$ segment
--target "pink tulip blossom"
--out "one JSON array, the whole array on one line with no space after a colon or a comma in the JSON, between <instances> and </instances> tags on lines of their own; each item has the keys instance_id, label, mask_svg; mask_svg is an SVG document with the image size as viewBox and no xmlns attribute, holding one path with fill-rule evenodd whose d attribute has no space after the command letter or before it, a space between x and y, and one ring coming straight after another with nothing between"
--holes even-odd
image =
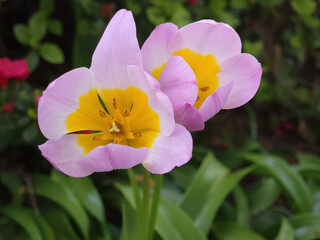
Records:
<instances>
[{"instance_id":1,"label":"pink tulip blossom","mask_svg":"<svg viewBox=\"0 0 320 240\"><path fill-rule=\"evenodd\" d=\"M183 125L190 131L196 131L204 129L204 123L222 109L230 109L238 107L248 102L255 94L259 86L262 73L262 69L260 64L251 54L241 53L241 41L237 33L229 25L211 20L201 20L178 29L174 24L170 23L161 24L153 31L142 47L142 51L144 70L159 80L163 92L167 94L173 105L176 122Z\"/></svg>"},{"instance_id":2,"label":"pink tulip blossom","mask_svg":"<svg viewBox=\"0 0 320 240\"><path fill-rule=\"evenodd\" d=\"M43 156L49 160L54 167L68 175L75 177L82 177L97 172L110 171L114 169L127 169L141 163L150 172L160 174L168 172L175 167L186 163L191 158L192 148L192 139L190 134L183 126L175 124L173 110L170 100L161 90L158 82L142 70L142 58L136 36L136 30L134 20L131 12L124 10L120 10L114 16L107 27L93 55L90 69L84 67L75 69L63 75L51 83L44 92L39 101L38 110L39 125L42 132L49 140L39 147Z\"/></svg>"}]
</instances>

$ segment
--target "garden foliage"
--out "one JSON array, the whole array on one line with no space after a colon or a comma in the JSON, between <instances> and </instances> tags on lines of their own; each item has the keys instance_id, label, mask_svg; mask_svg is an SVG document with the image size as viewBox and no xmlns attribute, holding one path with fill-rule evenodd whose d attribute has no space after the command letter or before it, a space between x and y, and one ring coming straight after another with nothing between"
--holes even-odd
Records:
<instances>
[{"instance_id":1,"label":"garden foliage","mask_svg":"<svg viewBox=\"0 0 320 240\"><path fill-rule=\"evenodd\" d=\"M149 0L124 0L106 1L76 0L69 1L57 0L26 1L18 0L0 1L0 58L26 59L31 73L25 81L9 80L7 86L0 91L0 239L63 240L115 239L138 240L134 194L125 171L121 170L102 174L97 173L85 178L70 178L53 169L40 154L36 146L45 141L37 126L37 103L42 91L52 80L74 67L90 66L92 54L107 23L118 9L125 8L132 11L137 25L139 42L141 46L156 25L169 21L180 27L193 21L208 18L227 23L236 29L243 42L243 51L253 55L261 62L264 71L259 91L253 100L244 107L229 113L222 112L206 123L206 131L193 133L194 143L193 159L186 165L176 169L164 176L158 215L155 224L155 239L178 240L198 239L249 240L271 239L282 240L306 240L320 238L320 161L319 154L320 130L318 126L320 119L320 37L319 2L315 0ZM142 167L135 167L135 178L141 191Z\"/></svg>"}]
</instances>

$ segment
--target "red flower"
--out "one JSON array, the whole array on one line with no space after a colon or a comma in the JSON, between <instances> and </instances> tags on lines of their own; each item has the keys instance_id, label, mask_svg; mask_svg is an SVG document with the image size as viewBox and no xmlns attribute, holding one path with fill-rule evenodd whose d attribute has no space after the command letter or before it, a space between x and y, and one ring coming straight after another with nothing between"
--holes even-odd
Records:
<instances>
[{"instance_id":1,"label":"red flower","mask_svg":"<svg viewBox=\"0 0 320 240\"><path fill-rule=\"evenodd\" d=\"M114 14L114 5L111 3L104 3L106 4L102 4L101 7L101 15L104 17L112 17Z\"/></svg>"},{"instance_id":2,"label":"red flower","mask_svg":"<svg viewBox=\"0 0 320 240\"><path fill-rule=\"evenodd\" d=\"M7 113L8 113L12 111L14 107L14 104L10 102L6 103L5 103L3 107L3 111Z\"/></svg>"},{"instance_id":3,"label":"red flower","mask_svg":"<svg viewBox=\"0 0 320 240\"><path fill-rule=\"evenodd\" d=\"M194 5L198 4L198 0L188 0L188 2L190 5Z\"/></svg>"},{"instance_id":4,"label":"red flower","mask_svg":"<svg viewBox=\"0 0 320 240\"><path fill-rule=\"evenodd\" d=\"M283 131L279 128L278 128L274 130L274 133L276 137L282 137L283 135Z\"/></svg>"},{"instance_id":5,"label":"red flower","mask_svg":"<svg viewBox=\"0 0 320 240\"><path fill-rule=\"evenodd\" d=\"M285 131L290 132L293 130L294 130L294 123L289 121L286 121L282 123L282 126Z\"/></svg>"},{"instance_id":6,"label":"red flower","mask_svg":"<svg viewBox=\"0 0 320 240\"><path fill-rule=\"evenodd\" d=\"M11 60L8 58L0 58L0 88L4 89L7 85L7 83L10 78L16 79L20 81L24 81L29 75L30 71L28 67L27 61L24 59Z\"/></svg>"},{"instance_id":7,"label":"red flower","mask_svg":"<svg viewBox=\"0 0 320 240\"><path fill-rule=\"evenodd\" d=\"M36 102L39 102L40 96L37 95L34 97Z\"/></svg>"}]
</instances>

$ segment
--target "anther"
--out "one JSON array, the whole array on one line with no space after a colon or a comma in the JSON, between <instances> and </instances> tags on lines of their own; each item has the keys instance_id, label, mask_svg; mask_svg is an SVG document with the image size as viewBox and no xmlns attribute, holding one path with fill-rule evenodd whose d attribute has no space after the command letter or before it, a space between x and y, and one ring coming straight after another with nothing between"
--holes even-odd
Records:
<instances>
[{"instance_id":1,"label":"anther","mask_svg":"<svg viewBox=\"0 0 320 240\"><path fill-rule=\"evenodd\" d=\"M117 103L115 98L113 98L113 108L116 109L117 109Z\"/></svg>"},{"instance_id":2,"label":"anther","mask_svg":"<svg viewBox=\"0 0 320 240\"><path fill-rule=\"evenodd\" d=\"M101 140L101 136L94 136L93 139L93 141L97 141Z\"/></svg>"},{"instance_id":3,"label":"anther","mask_svg":"<svg viewBox=\"0 0 320 240\"><path fill-rule=\"evenodd\" d=\"M129 117L130 113L130 111L129 113L126 109L124 113L123 112L123 117Z\"/></svg>"},{"instance_id":4,"label":"anther","mask_svg":"<svg viewBox=\"0 0 320 240\"><path fill-rule=\"evenodd\" d=\"M133 135L136 139L137 138L141 137L141 132L137 131L135 131L134 133L133 131Z\"/></svg>"},{"instance_id":5,"label":"anther","mask_svg":"<svg viewBox=\"0 0 320 240\"><path fill-rule=\"evenodd\" d=\"M99 113L100 117L105 118L106 118L106 113L104 111L100 110L99 109Z\"/></svg>"},{"instance_id":6,"label":"anther","mask_svg":"<svg viewBox=\"0 0 320 240\"><path fill-rule=\"evenodd\" d=\"M209 86L203 86L205 87L201 87L199 90L203 92L205 92L209 90Z\"/></svg>"}]
</instances>

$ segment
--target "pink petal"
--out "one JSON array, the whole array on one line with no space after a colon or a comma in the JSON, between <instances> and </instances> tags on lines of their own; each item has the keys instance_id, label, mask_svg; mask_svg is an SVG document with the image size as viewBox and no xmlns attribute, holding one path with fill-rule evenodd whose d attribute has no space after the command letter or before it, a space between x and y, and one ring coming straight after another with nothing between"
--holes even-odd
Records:
<instances>
[{"instance_id":1,"label":"pink petal","mask_svg":"<svg viewBox=\"0 0 320 240\"><path fill-rule=\"evenodd\" d=\"M61 138L57 140L49 140L45 143L39 146L39 148L42 154L55 168L64 173L70 176L75 177L84 177L89 175L93 173L93 171L87 170L78 165L75 160L80 158L84 156L83 148L76 144L77 139L77 135L66 135Z\"/></svg>"},{"instance_id":2,"label":"pink petal","mask_svg":"<svg viewBox=\"0 0 320 240\"><path fill-rule=\"evenodd\" d=\"M136 29L134 20L131 12L123 9L116 13L109 23L93 55L92 62L90 69L94 72L99 88L113 88L117 87L124 88L127 86L127 71L126 69L128 65L134 65L142 67L142 57L136 35Z\"/></svg>"},{"instance_id":3,"label":"pink petal","mask_svg":"<svg viewBox=\"0 0 320 240\"><path fill-rule=\"evenodd\" d=\"M92 72L86 68L78 68L66 73L51 83L43 93L42 97L39 99L38 110L38 121L40 129L46 138L51 139L57 139L69 132L66 130L66 119L69 114L75 112L79 105L79 97L84 94L86 94L91 90L95 90L95 81ZM83 121L83 129L76 129L79 130L104 130L105 124L101 118L97 117L97 121L95 121L93 125L92 121L89 122ZM93 112L93 108L86 108L81 116L85 119L91 119L99 112ZM97 96L97 98L94 105L101 105Z\"/></svg>"},{"instance_id":4,"label":"pink petal","mask_svg":"<svg viewBox=\"0 0 320 240\"><path fill-rule=\"evenodd\" d=\"M205 126L204 123L203 119L198 109L194 106L190 104L186 104L175 110L175 117L176 123L180 124L187 128L190 131L198 131L203 130Z\"/></svg>"},{"instance_id":5,"label":"pink petal","mask_svg":"<svg viewBox=\"0 0 320 240\"><path fill-rule=\"evenodd\" d=\"M131 85L135 87L140 89L148 95L148 103L151 108L159 115L160 121L160 132L165 136L169 136L173 130L175 122L174 119L174 115L171 102L168 97L161 90L157 81L148 74L138 67L134 66L128 66L128 75L131 80Z\"/></svg>"},{"instance_id":6,"label":"pink petal","mask_svg":"<svg viewBox=\"0 0 320 240\"><path fill-rule=\"evenodd\" d=\"M241 53L241 41L238 35L229 25L222 23L217 23L213 21L206 20L202 20L194 23L189 24L183 27L176 32L172 37L169 43L169 51L173 53L181 49L187 48L197 53L205 55L209 54L213 54L219 64L230 57L237 54Z\"/></svg>"},{"instance_id":7,"label":"pink petal","mask_svg":"<svg viewBox=\"0 0 320 240\"><path fill-rule=\"evenodd\" d=\"M254 96L257 91L260 84L262 72L261 64L250 54L242 53L231 58L227 60L221 65L222 71L219 75L219 82L223 84L230 81L233 81L233 86L230 94L227 101L223 107L223 109L230 109L238 107L246 103Z\"/></svg>"},{"instance_id":8,"label":"pink petal","mask_svg":"<svg viewBox=\"0 0 320 240\"><path fill-rule=\"evenodd\" d=\"M143 45L141 51L142 53L144 70L151 74L152 74L154 68L160 67L164 63L171 57L171 53L168 50L168 43L172 35L178 30L177 26L171 23L163 23L165 24L158 25L153 31Z\"/></svg>"},{"instance_id":9,"label":"pink petal","mask_svg":"<svg viewBox=\"0 0 320 240\"><path fill-rule=\"evenodd\" d=\"M88 155L76 160L77 164L87 170L95 172L100 172L111 171L117 169L126 169L131 168L143 162L147 158L149 151L149 149L145 147L136 149L128 146L113 144L109 144L105 146L100 146L91 151Z\"/></svg>"},{"instance_id":10,"label":"pink petal","mask_svg":"<svg viewBox=\"0 0 320 240\"><path fill-rule=\"evenodd\" d=\"M78 143L78 135L74 134L66 135L57 140L48 140L46 143L39 146L42 154L56 169L72 177L82 177L87 176L95 172L99 172L110 171L116 169L125 169L130 168L144 161L147 157L149 152L148 148L141 148L137 149L123 145L109 144L105 146L99 146L95 148L87 154L85 154L83 148ZM91 133L86 135L81 135L82 139L87 138L89 142L92 138Z\"/></svg>"},{"instance_id":11,"label":"pink petal","mask_svg":"<svg viewBox=\"0 0 320 240\"><path fill-rule=\"evenodd\" d=\"M225 104L228 98L232 88L232 81L231 81L225 85L219 87L214 93L207 97L207 98L201 106L199 110L204 122L213 117L214 115L220 111Z\"/></svg>"},{"instance_id":12,"label":"pink petal","mask_svg":"<svg viewBox=\"0 0 320 240\"><path fill-rule=\"evenodd\" d=\"M191 135L182 125L176 124L173 133L168 137L160 136L154 140L154 144L150 149L148 158L142 163L145 168L152 173L157 174L163 174L168 172L172 170L176 166L180 166L186 163L191 159L192 155L192 151L193 143Z\"/></svg>"},{"instance_id":13,"label":"pink petal","mask_svg":"<svg viewBox=\"0 0 320 240\"><path fill-rule=\"evenodd\" d=\"M197 97L198 89L196 79L194 74L192 70L186 62L182 58L178 56L174 56L169 59L164 68L160 76L159 81L162 91L168 96L171 101L174 110L178 109L184 104L188 103L193 105Z\"/></svg>"}]
</instances>

